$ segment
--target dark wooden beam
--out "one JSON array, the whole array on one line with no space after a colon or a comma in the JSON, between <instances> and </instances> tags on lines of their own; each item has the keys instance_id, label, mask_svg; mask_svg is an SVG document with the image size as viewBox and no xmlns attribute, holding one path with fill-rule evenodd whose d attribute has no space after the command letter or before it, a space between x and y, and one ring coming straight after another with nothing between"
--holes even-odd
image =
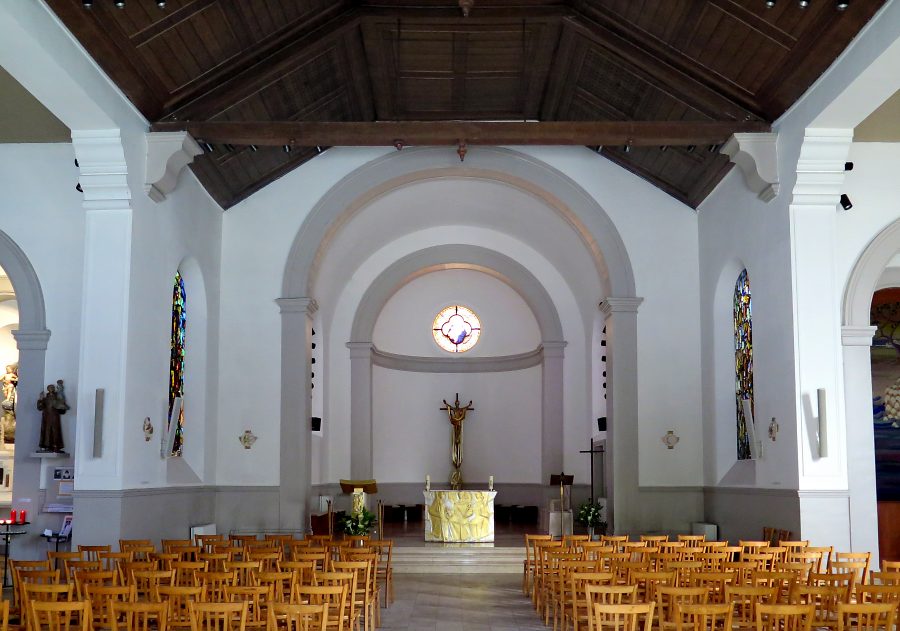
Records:
<instances>
[{"instance_id":1,"label":"dark wooden beam","mask_svg":"<svg viewBox=\"0 0 900 631\"><path fill-rule=\"evenodd\" d=\"M769 132L769 123L753 121L716 121L708 122L662 121L496 122L471 122L461 121L427 122L421 121L399 122L156 122L152 127L153 131L189 131L196 139L215 144L274 146L391 146L400 143L404 146L455 145L462 141L472 145L626 145L639 146L720 144L737 132Z\"/></svg>"}]
</instances>

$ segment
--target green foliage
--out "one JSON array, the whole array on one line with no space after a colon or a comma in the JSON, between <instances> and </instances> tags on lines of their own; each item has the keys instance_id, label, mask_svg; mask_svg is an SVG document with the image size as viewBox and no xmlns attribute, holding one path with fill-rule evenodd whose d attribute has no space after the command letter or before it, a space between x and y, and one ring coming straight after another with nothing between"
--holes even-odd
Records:
<instances>
[{"instance_id":1,"label":"green foliage","mask_svg":"<svg viewBox=\"0 0 900 631\"><path fill-rule=\"evenodd\" d=\"M341 525L345 534L350 535L368 535L376 521L376 515L364 508L359 513L351 514L342 518Z\"/></svg>"},{"instance_id":2,"label":"green foliage","mask_svg":"<svg viewBox=\"0 0 900 631\"><path fill-rule=\"evenodd\" d=\"M589 528L594 528L602 534L606 532L607 523L603 518L603 505L598 502L594 503L589 501L581 504L578 509L576 515L576 520L581 524Z\"/></svg>"}]
</instances>

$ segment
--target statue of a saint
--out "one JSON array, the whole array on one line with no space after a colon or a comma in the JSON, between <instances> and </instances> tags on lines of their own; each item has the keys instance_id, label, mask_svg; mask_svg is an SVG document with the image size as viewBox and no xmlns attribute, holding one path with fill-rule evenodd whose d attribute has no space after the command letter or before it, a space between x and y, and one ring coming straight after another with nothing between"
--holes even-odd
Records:
<instances>
[{"instance_id":1,"label":"statue of a saint","mask_svg":"<svg viewBox=\"0 0 900 631\"><path fill-rule=\"evenodd\" d=\"M8 443L13 443L15 436L15 428L16 424L15 420L17 396L18 372L18 364L11 364L6 366L6 372L0 380L0 387L2 387L2 403L0 403L0 407L2 407L2 421L0 421L0 433L3 437L3 442Z\"/></svg>"},{"instance_id":2,"label":"statue of a saint","mask_svg":"<svg viewBox=\"0 0 900 631\"><path fill-rule=\"evenodd\" d=\"M459 397L457 392L456 397L455 404L451 406L446 400L443 399L444 407L439 408L448 412L449 420L451 424L451 462L455 470L451 474L450 483L452 489L457 490L461 489L462 485L461 469L463 450L463 425L468 411L473 411L472 400L464 407L460 405Z\"/></svg>"},{"instance_id":3,"label":"statue of a saint","mask_svg":"<svg viewBox=\"0 0 900 631\"><path fill-rule=\"evenodd\" d=\"M55 386L51 384L47 386L47 391L39 396L37 403L37 409L42 411L42 419L39 446L39 451L59 453L63 452L64 446L61 425L61 415L71 408L66 402L63 381L58 379Z\"/></svg>"}]
</instances>

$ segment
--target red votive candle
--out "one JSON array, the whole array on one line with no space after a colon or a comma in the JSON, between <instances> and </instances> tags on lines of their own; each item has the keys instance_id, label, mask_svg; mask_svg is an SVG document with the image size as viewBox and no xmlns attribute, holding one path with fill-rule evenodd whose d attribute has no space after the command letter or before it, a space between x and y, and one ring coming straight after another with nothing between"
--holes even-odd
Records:
<instances>
[{"instance_id":1,"label":"red votive candle","mask_svg":"<svg viewBox=\"0 0 900 631\"><path fill-rule=\"evenodd\" d=\"M19 523L21 524L25 524L27 520L27 511L25 510L20 510L19 513Z\"/></svg>"},{"instance_id":2,"label":"red votive candle","mask_svg":"<svg viewBox=\"0 0 900 631\"><path fill-rule=\"evenodd\" d=\"M15 510L11 510L10 515L10 523L16 523L16 521L17 515Z\"/></svg>"}]
</instances>

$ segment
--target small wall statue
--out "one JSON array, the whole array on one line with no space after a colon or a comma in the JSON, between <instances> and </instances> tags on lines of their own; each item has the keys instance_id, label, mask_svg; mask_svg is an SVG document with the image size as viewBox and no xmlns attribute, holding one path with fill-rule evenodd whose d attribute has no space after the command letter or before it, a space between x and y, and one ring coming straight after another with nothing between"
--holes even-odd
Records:
<instances>
[{"instance_id":1,"label":"small wall statue","mask_svg":"<svg viewBox=\"0 0 900 631\"><path fill-rule=\"evenodd\" d=\"M61 425L61 415L71 408L66 403L63 380L58 380L55 386L51 384L47 386L46 392L41 394L37 402L37 409L42 411L42 418L39 445L39 452L52 453L60 453L64 452L64 446Z\"/></svg>"},{"instance_id":2,"label":"small wall statue","mask_svg":"<svg viewBox=\"0 0 900 631\"><path fill-rule=\"evenodd\" d=\"M16 411L18 375L18 364L11 364L6 366L6 370L0 382L0 387L2 387L2 420L0 420L0 434L3 443L14 443L15 439L16 419Z\"/></svg>"}]
</instances>

